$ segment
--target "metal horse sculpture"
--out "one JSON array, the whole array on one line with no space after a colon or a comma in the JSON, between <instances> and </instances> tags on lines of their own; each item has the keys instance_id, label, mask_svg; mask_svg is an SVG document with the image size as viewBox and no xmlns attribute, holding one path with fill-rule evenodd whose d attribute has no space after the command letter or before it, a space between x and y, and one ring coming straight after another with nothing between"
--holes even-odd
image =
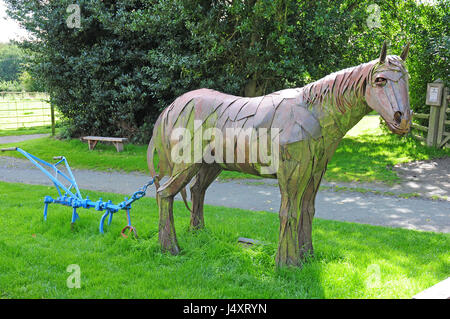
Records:
<instances>
[{"instance_id":1,"label":"metal horse sculpture","mask_svg":"<svg viewBox=\"0 0 450 319\"><path fill-rule=\"evenodd\" d=\"M173 217L173 198L180 191L186 204L185 186L193 179L190 189L192 202L190 229L198 229L204 227L203 206L206 190L222 170L233 170L278 179L281 196L279 240L276 262L278 266L291 265L301 265L303 257L313 253L312 235L312 223L315 212L315 198L328 163L344 135L373 109L379 113L393 133L404 135L409 131L412 115L409 104L408 87L408 74L404 62L409 52L409 43L400 56L387 56L385 43L378 59L331 74L302 88L288 89L253 98L233 96L209 89L201 89L188 92L178 98L162 112L156 123L148 149L148 164L157 189L157 200L159 208L159 239L163 250L176 255L179 251ZM194 127L195 120L203 129L214 128L225 134L227 128L266 128L269 132L278 128L279 150L279 162L277 171L270 174L261 174L261 162L251 163L247 150L253 143L249 137L242 143L233 138L233 152L245 154L245 162L209 162L203 161L177 162L172 159L173 151L180 139L172 137L176 128L186 128L193 136L198 126ZM153 161L155 152L159 158L157 175ZM160 181L163 176L168 176L167 182ZM212 155L219 149L212 149ZM201 143L211 142L212 138Z\"/></svg>"}]
</instances>

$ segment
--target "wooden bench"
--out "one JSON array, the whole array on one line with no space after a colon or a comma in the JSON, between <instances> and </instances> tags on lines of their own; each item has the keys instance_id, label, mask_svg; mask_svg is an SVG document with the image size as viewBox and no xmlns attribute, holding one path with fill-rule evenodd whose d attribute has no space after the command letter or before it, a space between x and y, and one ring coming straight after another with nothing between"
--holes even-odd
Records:
<instances>
[{"instance_id":1,"label":"wooden bench","mask_svg":"<svg viewBox=\"0 0 450 319\"><path fill-rule=\"evenodd\" d=\"M87 141L89 146L89 150L93 150L98 142L98 141L107 142L112 142L116 148L117 152L119 152L123 151L123 143L127 141L129 139L125 138L110 137L94 136L86 136L81 138L82 141Z\"/></svg>"}]
</instances>

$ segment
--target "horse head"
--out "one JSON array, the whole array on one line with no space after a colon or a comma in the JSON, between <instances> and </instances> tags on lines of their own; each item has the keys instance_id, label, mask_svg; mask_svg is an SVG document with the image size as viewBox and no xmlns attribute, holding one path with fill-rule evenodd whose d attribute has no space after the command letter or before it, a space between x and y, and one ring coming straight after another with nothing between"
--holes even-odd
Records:
<instances>
[{"instance_id":1,"label":"horse head","mask_svg":"<svg viewBox=\"0 0 450 319\"><path fill-rule=\"evenodd\" d=\"M408 89L408 83L409 75L404 63L407 57L409 50L409 42L400 56L386 55L386 43L384 43L378 60L376 60L366 86L365 95L366 102L371 108L379 113L385 121L389 129L394 133L401 135L405 135L409 130L411 125L412 113L410 107Z\"/></svg>"}]
</instances>

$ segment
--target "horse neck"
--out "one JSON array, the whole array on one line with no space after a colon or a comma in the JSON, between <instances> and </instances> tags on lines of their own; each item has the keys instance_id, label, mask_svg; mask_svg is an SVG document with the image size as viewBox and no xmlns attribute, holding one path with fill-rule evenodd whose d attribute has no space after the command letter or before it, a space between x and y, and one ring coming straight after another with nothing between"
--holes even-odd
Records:
<instances>
[{"instance_id":1,"label":"horse neck","mask_svg":"<svg viewBox=\"0 0 450 319\"><path fill-rule=\"evenodd\" d=\"M320 103L315 106L316 110L320 108L322 116L318 117L322 128L322 136L326 135L330 137L334 140L341 140L347 132L352 128L366 115L371 111L370 107L367 104L364 97L359 95L355 90L350 90L344 94L345 99L348 103L344 108L331 96L326 98Z\"/></svg>"},{"instance_id":2,"label":"horse neck","mask_svg":"<svg viewBox=\"0 0 450 319\"><path fill-rule=\"evenodd\" d=\"M309 101L314 100L312 107L316 115L319 115L319 120L322 128L323 134L339 140L366 115L372 110L367 104L364 95L366 86L373 68L375 61L373 61L351 68L345 69L338 73L334 74L334 78L324 78L314 83L309 87L303 88L304 95ZM323 91L324 86L329 88L328 93L320 98L315 97L314 94L318 91ZM335 91L335 87L345 90L344 94ZM344 89L341 84L344 81L347 85ZM352 82L348 77L352 77L356 79ZM339 73L340 80L337 79Z\"/></svg>"}]
</instances>

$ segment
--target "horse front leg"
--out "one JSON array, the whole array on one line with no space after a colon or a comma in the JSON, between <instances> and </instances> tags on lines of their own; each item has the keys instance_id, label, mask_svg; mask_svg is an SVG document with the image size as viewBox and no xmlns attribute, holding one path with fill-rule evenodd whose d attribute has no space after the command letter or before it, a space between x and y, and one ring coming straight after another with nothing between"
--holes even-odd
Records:
<instances>
[{"instance_id":1,"label":"horse front leg","mask_svg":"<svg viewBox=\"0 0 450 319\"><path fill-rule=\"evenodd\" d=\"M300 258L303 260L309 256L313 256L312 231L312 224L315 212L315 198L319 187L321 176L318 182L317 178L311 177L302 199L300 203L300 218L298 226L299 245L300 253Z\"/></svg>"},{"instance_id":2,"label":"horse front leg","mask_svg":"<svg viewBox=\"0 0 450 319\"><path fill-rule=\"evenodd\" d=\"M278 248L276 258L276 265L280 267L285 266L298 266L300 259L297 229L297 224L298 220L297 216L298 206L298 196L287 192L281 192L281 205L279 215L280 224Z\"/></svg>"},{"instance_id":3,"label":"horse front leg","mask_svg":"<svg viewBox=\"0 0 450 319\"><path fill-rule=\"evenodd\" d=\"M300 203L300 218L298 228L299 240L300 258L303 260L309 256L313 256L312 231L312 224L315 213L315 199L321 182L326 170L328 162L328 158L320 155L313 157L313 172L309 178L308 183Z\"/></svg>"},{"instance_id":4,"label":"horse front leg","mask_svg":"<svg viewBox=\"0 0 450 319\"><path fill-rule=\"evenodd\" d=\"M276 263L278 267L287 266L301 266L301 261L299 229L298 229L301 217L299 213L300 202L307 186L307 182L310 178L311 168L309 161L300 162L292 161L280 163L278 175L278 179L281 195L281 205L279 214L280 224L280 229L278 249L276 259Z\"/></svg>"}]
</instances>

